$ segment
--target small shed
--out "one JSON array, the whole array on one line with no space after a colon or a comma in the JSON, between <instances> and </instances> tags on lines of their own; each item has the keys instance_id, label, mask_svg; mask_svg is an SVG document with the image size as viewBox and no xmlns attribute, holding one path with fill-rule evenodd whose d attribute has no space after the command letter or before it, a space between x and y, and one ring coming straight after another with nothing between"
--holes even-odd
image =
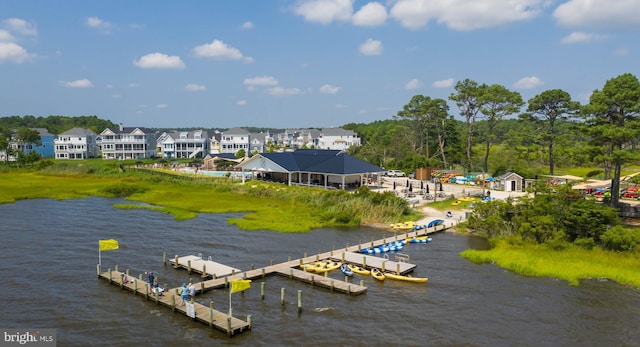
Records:
<instances>
[{"instance_id":1,"label":"small shed","mask_svg":"<svg viewBox=\"0 0 640 347\"><path fill-rule=\"evenodd\" d=\"M500 181L502 188L503 186L503 191L508 192L520 192L524 190L524 178L516 173L512 172L508 172L500 176Z\"/></svg>"}]
</instances>

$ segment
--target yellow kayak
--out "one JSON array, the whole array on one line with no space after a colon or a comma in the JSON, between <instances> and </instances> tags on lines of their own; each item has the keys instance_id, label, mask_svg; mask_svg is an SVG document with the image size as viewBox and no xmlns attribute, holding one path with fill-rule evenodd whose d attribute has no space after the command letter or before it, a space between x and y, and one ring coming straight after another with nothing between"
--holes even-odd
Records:
<instances>
[{"instance_id":1,"label":"yellow kayak","mask_svg":"<svg viewBox=\"0 0 640 347\"><path fill-rule=\"evenodd\" d=\"M428 278L413 277L401 275L399 275L391 273L384 273L384 277L396 280L408 281L409 282L423 283L428 281Z\"/></svg>"},{"instance_id":2,"label":"yellow kayak","mask_svg":"<svg viewBox=\"0 0 640 347\"><path fill-rule=\"evenodd\" d=\"M323 263L321 262L316 262L312 264L305 264L300 268L304 271L309 272L316 272L316 268L323 265Z\"/></svg>"},{"instance_id":3,"label":"yellow kayak","mask_svg":"<svg viewBox=\"0 0 640 347\"><path fill-rule=\"evenodd\" d=\"M401 222L403 223L398 223L392 224L389 226L393 229L398 230L410 230L414 228L415 226L415 222Z\"/></svg>"},{"instance_id":4,"label":"yellow kayak","mask_svg":"<svg viewBox=\"0 0 640 347\"><path fill-rule=\"evenodd\" d=\"M371 272L371 276L375 278L376 280L383 281L385 280L385 274L383 274L380 270L376 268L372 268Z\"/></svg>"},{"instance_id":5,"label":"yellow kayak","mask_svg":"<svg viewBox=\"0 0 640 347\"><path fill-rule=\"evenodd\" d=\"M349 269L355 273L362 275L369 275L370 273L370 271L360 266L353 264L348 264Z\"/></svg>"},{"instance_id":6,"label":"yellow kayak","mask_svg":"<svg viewBox=\"0 0 640 347\"><path fill-rule=\"evenodd\" d=\"M340 262L328 261L329 262L325 262L319 266L316 266L315 271L317 273L323 273L331 271L338 269L341 265L341 263Z\"/></svg>"}]
</instances>

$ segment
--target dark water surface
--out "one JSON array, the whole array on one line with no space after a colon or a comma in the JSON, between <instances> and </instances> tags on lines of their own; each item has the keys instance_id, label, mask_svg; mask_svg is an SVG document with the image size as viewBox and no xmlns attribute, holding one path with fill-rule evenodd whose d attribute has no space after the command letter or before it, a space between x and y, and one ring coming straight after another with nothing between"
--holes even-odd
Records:
<instances>
[{"instance_id":1,"label":"dark water surface","mask_svg":"<svg viewBox=\"0 0 640 347\"><path fill-rule=\"evenodd\" d=\"M369 228L315 230L309 233L289 234L264 231L243 231L224 223L228 215L203 215L188 221L174 221L170 215L142 210L119 210L110 206L123 200L90 198L61 201L49 200L28 200L0 206L1 270L4 291L0 320L0 328L57 328L58 346L205 346L226 344L260 346L311 346L322 345L345 346L625 346L640 345L640 291L605 280L586 280L576 287L552 278L525 278L492 265L475 265L458 256L464 249L486 247L482 239L446 233L435 235L432 243L408 245L403 251L417 267L414 276L430 278L427 284L387 281L380 283L369 277L355 277L363 280L369 291L361 296L348 296L276 276L266 278L266 299L260 300L260 281L254 281L251 288L232 297L233 315L243 319L252 315L253 330L231 338L203 324L189 319L97 278L98 240L112 238L119 241L120 250L102 252L103 268L119 266L135 275L149 270L159 274L160 283L175 287L190 278L186 271L163 266L162 254L212 256L214 261L245 270L303 256L383 237L383 231ZM227 311L229 306L228 290L218 290L197 296L197 301L206 305L213 299L216 310ZM303 313L297 314L297 290L302 290ZM280 289L285 288L286 306L280 304ZM333 272L330 277L342 279L340 272Z\"/></svg>"}]
</instances>

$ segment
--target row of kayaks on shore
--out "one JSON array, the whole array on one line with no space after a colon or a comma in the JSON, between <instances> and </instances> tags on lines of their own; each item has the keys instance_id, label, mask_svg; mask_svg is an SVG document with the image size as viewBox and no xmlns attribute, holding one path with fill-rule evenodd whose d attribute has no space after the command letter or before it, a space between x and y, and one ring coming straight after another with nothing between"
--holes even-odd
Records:
<instances>
[{"instance_id":1,"label":"row of kayaks on shore","mask_svg":"<svg viewBox=\"0 0 640 347\"><path fill-rule=\"evenodd\" d=\"M412 221L406 222L394 223L390 224L390 228L396 231L405 230L420 230L426 228L432 228L439 225L443 224L444 220L440 219L436 219L431 221L427 224L418 224Z\"/></svg>"},{"instance_id":2,"label":"row of kayaks on shore","mask_svg":"<svg viewBox=\"0 0 640 347\"><path fill-rule=\"evenodd\" d=\"M306 264L303 266L303 270L308 272L323 273L339 269L347 276L352 276L356 274L367 276L370 275L377 280L383 281L387 278L411 282L422 283L427 282L428 278L413 277L385 272L384 273L376 268L369 270L355 264L340 263L333 261L326 261L324 262L316 262L312 264Z\"/></svg>"},{"instance_id":3,"label":"row of kayaks on shore","mask_svg":"<svg viewBox=\"0 0 640 347\"><path fill-rule=\"evenodd\" d=\"M406 243L428 243L432 241L432 238L427 236L421 236L419 237L415 237L404 240L398 241L389 242L380 246L363 248L359 250L360 253L369 254L376 254L402 250Z\"/></svg>"}]
</instances>

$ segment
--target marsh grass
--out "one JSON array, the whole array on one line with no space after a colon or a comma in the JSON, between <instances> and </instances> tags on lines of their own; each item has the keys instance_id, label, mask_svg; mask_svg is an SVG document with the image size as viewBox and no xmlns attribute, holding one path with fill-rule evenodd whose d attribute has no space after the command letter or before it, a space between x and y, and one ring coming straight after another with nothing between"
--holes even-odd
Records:
<instances>
[{"instance_id":1,"label":"marsh grass","mask_svg":"<svg viewBox=\"0 0 640 347\"><path fill-rule=\"evenodd\" d=\"M547 277L556 278L568 281L572 285L578 285L580 280L585 279L604 278L612 280L622 284L640 288L640 258L637 253L621 253L606 251L599 249L588 250L568 244L560 250L537 244L516 244L503 240L495 241L492 249L483 251L477 250L466 250L460 255L475 263L494 263L501 267L511 270L519 274L532 277Z\"/></svg>"},{"instance_id":2,"label":"marsh grass","mask_svg":"<svg viewBox=\"0 0 640 347\"><path fill-rule=\"evenodd\" d=\"M60 199L81 198L93 196L108 197L123 197L130 201L143 202L150 205L130 204L115 204L114 208L141 208L170 214L179 220L193 218L199 213L246 213L242 218L231 218L227 221L249 231L260 229L290 232L303 232L316 228L336 226L358 226L362 224L382 224L418 217L418 213L409 208L407 203L389 193L380 194L363 189L353 193L338 190L334 191L305 187L290 187L274 183L250 181L245 184L226 178L208 178L204 180L181 174L177 175L171 171L161 172L152 172L148 170L126 170L122 173L120 166L110 162L101 166L92 161L76 166L66 163L49 167L43 172L23 172L13 171L0 173L0 203L10 203L22 199L49 198Z\"/></svg>"}]
</instances>

